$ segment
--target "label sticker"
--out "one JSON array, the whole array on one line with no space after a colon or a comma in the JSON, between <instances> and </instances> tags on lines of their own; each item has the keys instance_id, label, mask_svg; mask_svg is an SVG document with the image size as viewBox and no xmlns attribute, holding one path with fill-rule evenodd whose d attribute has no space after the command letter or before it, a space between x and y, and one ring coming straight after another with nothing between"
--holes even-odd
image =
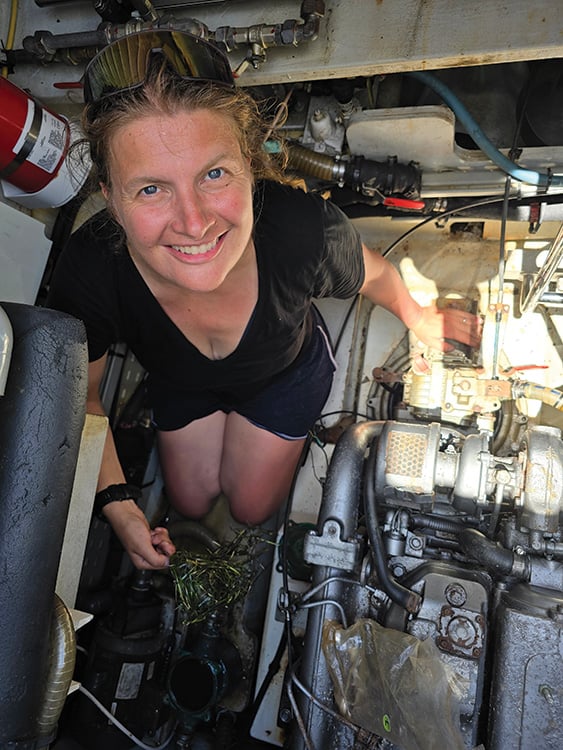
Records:
<instances>
[{"instance_id":1,"label":"label sticker","mask_svg":"<svg viewBox=\"0 0 563 750\"><path fill-rule=\"evenodd\" d=\"M52 174L60 163L64 154L66 143L66 123L43 109L41 126L37 140L30 153L27 160L48 173Z\"/></svg>"}]
</instances>

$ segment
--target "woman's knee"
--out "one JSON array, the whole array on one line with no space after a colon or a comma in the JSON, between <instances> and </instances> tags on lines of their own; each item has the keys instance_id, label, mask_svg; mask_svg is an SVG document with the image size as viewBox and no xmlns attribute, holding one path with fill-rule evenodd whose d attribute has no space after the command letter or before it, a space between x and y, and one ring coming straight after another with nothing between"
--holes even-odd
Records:
<instances>
[{"instance_id":1,"label":"woman's knee","mask_svg":"<svg viewBox=\"0 0 563 750\"><path fill-rule=\"evenodd\" d=\"M221 490L218 475L214 472L199 472L195 468L192 472L185 472L163 471L164 484L166 489L166 494L172 506L181 514L194 519L199 519L208 513L216 497L220 494Z\"/></svg>"},{"instance_id":2,"label":"woman's knee","mask_svg":"<svg viewBox=\"0 0 563 750\"><path fill-rule=\"evenodd\" d=\"M225 492L227 499L228 497L230 512L236 522L252 526L256 526L265 522L279 510L285 498L285 493L280 492L266 491L256 493L249 489L247 491L232 489Z\"/></svg>"},{"instance_id":3,"label":"woman's knee","mask_svg":"<svg viewBox=\"0 0 563 750\"><path fill-rule=\"evenodd\" d=\"M232 517L237 523L252 526L258 526L266 522L273 513L274 512L266 514L262 508L258 508L247 505L238 505L231 503L229 504Z\"/></svg>"},{"instance_id":4,"label":"woman's knee","mask_svg":"<svg viewBox=\"0 0 563 750\"><path fill-rule=\"evenodd\" d=\"M167 494L172 506L182 514L192 518L200 518L210 510L214 499L220 494L221 489L219 477L224 419L224 415L213 415L173 432L159 433L159 454L161 467Z\"/></svg>"},{"instance_id":5,"label":"woman's knee","mask_svg":"<svg viewBox=\"0 0 563 750\"><path fill-rule=\"evenodd\" d=\"M175 510L182 515L195 520L199 519L205 516L211 509L213 502L219 494L219 491L210 490L206 492L199 491L195 492L185 487L181 488L175 488L165 485L166 489L166 495L170 503Z\"/></svg>"}]
</instances>

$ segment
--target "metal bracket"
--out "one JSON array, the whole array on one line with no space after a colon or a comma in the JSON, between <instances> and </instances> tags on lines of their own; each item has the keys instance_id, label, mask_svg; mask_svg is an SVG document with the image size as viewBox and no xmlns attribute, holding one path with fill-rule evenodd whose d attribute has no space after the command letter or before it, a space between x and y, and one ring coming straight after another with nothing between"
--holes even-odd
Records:
<instances>
[{"instance_id":1,"label":"metal bracket","mask_svg":"<svg viewBox=\"0 0 563 750\"><path fill-rule=\"evenodd\" d=\"M348 571L354 571L360 563L361 555L361 549L359 541L342 540L341 535L341 525L335 520L328 519L324 524L323 529L320 535L310 530L304 539L304 558L306 562L315 565L342 569Z\"/></svg>"}]
</instances>

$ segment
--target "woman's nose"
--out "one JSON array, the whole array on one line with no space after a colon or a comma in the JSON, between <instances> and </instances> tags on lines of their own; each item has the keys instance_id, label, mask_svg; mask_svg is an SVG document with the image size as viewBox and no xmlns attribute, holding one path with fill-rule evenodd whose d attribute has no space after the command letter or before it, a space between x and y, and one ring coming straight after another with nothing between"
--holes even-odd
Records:
<instances>
[{"instance_id":1,"label":"woman's nose","mask_svg":"<svg viewBox=\"0 0 563 750\"><path fill-rule=\"evenodd\" d=\"M204 197L195 191L186 191L177 196L177 200L175 201L174 212L171 223L173 229L177 232L191 237L195 239L203 239L207 231L214 222L210 209Z\"/></svg>"}]
</instances>

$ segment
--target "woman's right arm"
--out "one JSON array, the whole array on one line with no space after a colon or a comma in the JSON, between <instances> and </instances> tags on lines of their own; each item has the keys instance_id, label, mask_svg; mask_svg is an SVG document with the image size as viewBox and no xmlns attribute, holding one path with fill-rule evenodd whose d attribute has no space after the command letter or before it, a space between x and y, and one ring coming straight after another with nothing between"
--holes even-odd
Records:
<instances>
[{"instance_id":1,"label":"woman's right arm","mask_svg":"<svg viewBox=\"0 0 563 750\"><path fill-rule=\"evenodd\" d=\"M176 550L169 538L167 530L161 527L151 530L145 516L133 499L110 502L102 510L135 566L142 569L159 569L167 566L170 555ZM108 429L105 442L97 488L99 492L112 484L126 484L126 479L118 457L112 431ZM87 413L105 416L99 393L107 361L107 354L89 364L88 375Z\"/></svg>"}]
</instances>

